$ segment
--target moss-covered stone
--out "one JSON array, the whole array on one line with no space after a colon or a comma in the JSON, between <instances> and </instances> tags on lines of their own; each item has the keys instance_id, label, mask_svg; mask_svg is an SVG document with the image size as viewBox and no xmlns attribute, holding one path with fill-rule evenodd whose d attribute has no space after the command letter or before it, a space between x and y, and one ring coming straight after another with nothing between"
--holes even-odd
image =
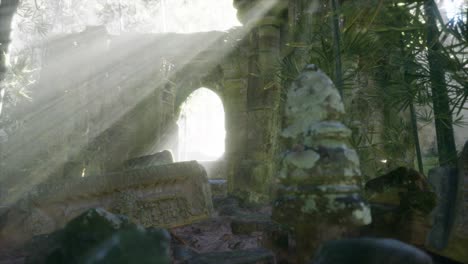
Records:
<instances>
[{"instance_id":1,"label":"moss-covered stone","mask_svg":"<svg viewBox=\"0 0 468 264\"><path fill-rule=\"evenodd\" d=\"M281 134L286 141L287 150L282 158L277 197L273 211L273 219L292 228L298 244L299 259L303 261L317 248L321 241L340 237L353 226L365 225L371 222L370 209L360 195L360 178L359 159L356 152L350 147L348 141L352 132L341 123L345 113L344 108L340 95L330 79L314 65L308 65L293 83L287 93L287 98L285 108L285 126Z\"/></svg>"},{"instance_id":2,"label":"moss-covered stone","mask_svg":"<svg viewBox=\"0 0 468 264\"><path fill-rule=\"evenodd\" d=\"M170 263L170 252L169 248L170 236L166 230L154 228L145 229L141 226L132 223L124 216L112 214L102 209L91 209L69 222L63 229L56 232L49 236L48 241L52 241L48 248L42 249L46 252L35 252L25 263L46 263L50 264L81 263L93 263L97 264L112 263Z\"/></svg>"},{"instance_id":3,"label":"moss-covered stone","mask_svg":"<svg viewBox=\"0 0 468 264\"><path fill-rule=\"evenodd\" d=\"M247 250L234 251L222 252L216 252L201 254L191 259L186 262L188 264L216 264L220 263L229 264L266 264L275 263L274 257L273 253L265 249L251 249Z\"/></svg>"}]
</instances>

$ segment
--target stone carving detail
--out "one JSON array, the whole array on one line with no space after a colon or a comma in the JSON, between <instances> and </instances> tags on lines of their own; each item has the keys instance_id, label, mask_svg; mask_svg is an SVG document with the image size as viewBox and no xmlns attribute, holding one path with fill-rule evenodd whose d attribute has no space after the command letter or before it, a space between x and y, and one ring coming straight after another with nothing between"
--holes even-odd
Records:
<instances>
[{"instance_id":1,"label":"stone carving detail","mask_svg":"<svg viewBox=\"0 0 468 264\"><path fill-rule=\"evenodd\" d=\"M33 191L23 203L30 206L17 211L15 206L7 213L7 219L0 235L0 240L11 239L18 241L23 241L34 235L49 233L64 226L71 219L91 208L101 207L115 213L127 215L132 220L146 226L171 227L190 223L210 216L212 212L212 206L211 195L205 170L197 162L193 161L157 166L77 179L58 180L40 185ZM19 223L26 228L10 237L17 229Z\"/></svg>"},{"instance_id":2,"label":"stone carving detail","mask_svg":"<svg viewBox=\"0 0 468 264\"><path fill-rule=\"evenodd\" d=\"M156 226L164 225L170 223L174 226L184 224L185 219L191 218L190 212L190 208L187 202L187 200L182 197L171 197L152 201L143 201L137 202L136 206L138 211L137 214L137 218L142 225L147 226L158 225Z\"/></svg>"}]
</instances>

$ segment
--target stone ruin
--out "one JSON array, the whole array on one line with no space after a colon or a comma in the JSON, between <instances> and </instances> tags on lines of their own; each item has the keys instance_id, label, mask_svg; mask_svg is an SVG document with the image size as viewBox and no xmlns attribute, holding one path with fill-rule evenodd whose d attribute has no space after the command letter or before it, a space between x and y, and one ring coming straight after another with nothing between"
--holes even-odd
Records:
<instances>
[{"instance_id":1,"label":"stone ruin","mask_svg":"<svg viewBox=\"0 0 468 264\"><path fill-rule=\"evenodd\" d=\"M366 183L366 197L371 205L372 217L372 224L367 226L363 229L362 235L394 238L418 246L438 255L464 263L468 263L468 254L466 250L468 245L467 204L467 181L468 142L460 154L457 167L437 167L430 170L428 178L413 169L401 167Z\"/></svg>"},{"instance_id":2,"label":"stone ruin","mask_svg":"<svg viewBox=\"0 0 468 264\"><path fill-rule=\"evenodd\" d=\"M330 79L313 65L308 65L290 88L286 105L287 126L282 133L288 147L281 164L277 198L273 205L273 219L284 225L292 228L299 261L311 260L314 253L324 241L342 238L359 232L357 227L371 223L370 207L361 197L359 161L357 154L347 142L350 132L340 121L345 111L339 94ZM124 171L92 176L56 179L39 185L3 216L1 238L16 242L28 240L34 236L51 233L75 222L74 218L93 208L100 207L114 213L126 215L131 220L148 228L156 226L169 228L190 224L211 217L213 211L212 196L205 169L195 161L174 163L169 151L129 160L124 165ZM261 233L268 236L279 232L284 241L283 235L276 226L271 230L271 219L250 219L252 215L235 213L231 225L232 232ZM254 256L263 263L274 263L275 255L267 250L249 250L198 254L192 261L231 259ZM265 243L270 249L277 250L273 236ZM385 252L390 248L382 247Z\"/></svg>"},{"instance_id":3,"label":"stone ruin","mask_svg":"<svg viewBox=\"0 0 468 264\"><path fill-rule=\"evenodd\" d=\"M345 111L340 95L330 79L314 65L308 65L294 82L288 91L286 105L286 127L281 134L287 141L287 151L283 159L279 177L278 198L274 204L273 218L280 223L285 224L294 228L298 250L302 253L308 252L313 253L323 241L342 237L353 226L367 225L371 222L370 210L365 201L361 198L359 158L348 142L351 132L341 121ZM302 257L303 260L311 258L307 255Z\"/></svg>"},{"instance_id":4,"label":"stone ruin","mask_svg":"<svg viewBox=\"0 0 468 264\"><path fill-rule=\"evenodd\" d=\"M328 77L313 65L308 65L291 88L288 97L286 115L289 124L282 132L290 147L284 156L279 177L278 198L273 205L273 219L286 226L293 227L299 260L311 259L315 250L326 240L342 238L357 230L358 226L369 224L371 220L369 207L361 197L359 161L356 153L347 142L350 132L340 121L344 111L340 96ZM195 161L173 163L171 152L165 151L156 154L132 159L125 162L123 171L93 176L56 179L39 185L24 199L7 213L2 229L3 238L24 241L38 235L51 233L64 227L69 221L93 208L100 207L113 213L125 215L131 220L147 228L156 226L170 228L189 224L209 218L213 213L212 196L205 169ZM267 232L263 234L269 236L279 232L283 237L285 232L271 226L272 222L266 218L255 219L252 215L233 213L231 226L234 233ZM211 259L237 258L236 254L250 254L269 263L275 259L269 251L247 250L228 253L209 253L197 256L193 260L206 258ZM264 245L275 250L275 238ZM264 231L262 225L268 226ZM311 112L317 115L307 115Z\"/></svg>"},{"instance_id":5,"label":"stone ruin","mask_svg":"<svg viewBox=\"0 0 468 264\"><path fill-rule=\"evenodd\" d=\"M64 226L68 221L89 209L98 207L106 209L113 213L123 214L138 223L146 227L154 226L171 227L187 224L210 217L213 209L210 190L204 168L196 162L182 162L122 171L114 173L71 179L61 179L47 182L38 186L25 198L21 200L3 216L4 220L1 229L1 239L23 242L36 235L47 234Z\"/></svg>"},{"instance_id":6,"label":"stone ruin","mask_svg":"<svg viewBox=\"0 0 468 264\"><path fill-rule=\"evenodd\" d=\"M285 48L283 41L297 41L292 33L308 17L301 12L298 3L308 4L308 1L280 1L258 21L250 22L251 9L261 1L235 0L240 20L251 27L247 36L238 39L236 35L244 32L194 34L190 37L173 35L153 37L136 43L142 45L153 45L158 42L167 43L184 43L191 54L195 48L201 53L189 64L177 69L171 80L160 82L153 80L144 85L139 85L137 93L152 85L155 91L114 126L100 133L96 141L110 143L101 147L91 140L82 155L67 161L78 169L83 169L82 156L87 158L92 176L51 180L38 186L6 212L2 210L0 221L1 237L21 241L36 235L49 233L62 227L71 219L91 208L102 207L114 213L124 214L144 226L174 227L210 217L213 209L209 184L204 169L195 162L176 163L167 155L160 159L154 156L147 156L126 161L121 172L106 173L114 164L100 164L109 153L121 157L115 158L115 165L139 152L157 136L158 142L163 142L170 131L159 131L159 128L171 126L176 109L192 91L202 86L210 87L220 93L226 108L228 139L226 161L221 170L228 178L229 192L248 202L264 203L272 198L273 189L278 191L273 211L273 219L295 229L299 249L308 254L303 258L308 258L323 240L343 237L357 226L368 224L371 220L369 208L361 197L359 158L347 142L351 132L342 123L344 108L341 98L329 78L314 66L309 65L289 90L285 116L287 125L282 134L287 151L278 167L276 160L281 140L277 134L283 118L282 85L275 75L278 59L290 55L289 47ZM464 214L455 221L455 234L467 237L467 174L468 147L464 147L460 177L464 177L464 191L460 190ZM101 118L76 120L74 132L80 136L87 127L98 127ZM74 145L64 137L62 141L41 139L45 142L56 142L57 146L48 144L44 149L51 150L62 145ZM182 61L188 55L169 48L171 61ZM138 61L120 60L118 67L124 69L143 62L136 55ZM211 45L209 52L204 51L205 41L211 35L217 35L217 41ZM160 58L153 56L145 57L144 65L152 65ZM148 67L146 74L151 76L160 71L159 67ZM106 65L94 65L82 73L89 74ZM122 101L128 104L136 99L130 96L122 96ZM112 48L128 40L114 38ZM107 47L108 39L100 43L104 52L111 52ZM91 93L82 98L86 102L95 100ZM22 154L37 155L25 147ZM57 71L52 67L47 74L57 76ZM63 103L75 101L72 94ZM97 104L95 112L101 112L102 104ZM146 120L158 120L149 126ZM59 153L58 158L71 156ZM276 173L280 168L280 175L275 179ZM46 82L43 87L53 86ZM79 170L70 175L79 175ZM56 82L56 78L45 78ZM76 41L70 36L70 43ZM100 86L98 82L89 85Z\"/></svg>"},{"instance_id":7,"label":"stone ruin","mask_svg":"<svg viewBox=\"0 0 468 264\"><path fill-rule=\"evenodd\" d=\"M128 160L124 162L124 168L129 169L138 169L145 168L151 166L163 165L165 164L174 163L174 159L172 153L168 150L164 150L164 151L156 153L156 154L144 156Z\"/></svg>"}]
</instances>

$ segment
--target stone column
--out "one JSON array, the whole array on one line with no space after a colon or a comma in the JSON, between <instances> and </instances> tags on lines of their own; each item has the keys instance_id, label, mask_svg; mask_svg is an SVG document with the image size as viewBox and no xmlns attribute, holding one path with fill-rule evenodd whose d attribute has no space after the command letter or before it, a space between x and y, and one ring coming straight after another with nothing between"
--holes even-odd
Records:
<instances>
[{"instance_id":1,"label":"stone column","mask_svg":"<svg viewBox=\"0 0 468 264\"><path fill-rule=\"evenodd\" d=\"M280 96L281 88L276 76L279 68L281 35L281 25L285 22L282 16L286 9L286 1L279 1L273 5L271 1L245 1L239 0L234 2L238 12L238 16L247 31L245 41L248 47L246 95L246 105L245 120L246 124L245 147L245 153L239 162L239 167L233 175L230 187L230 191L248 203L263 203L270 200L273 176L276 172L276 155L278 151L278 134L280 126Z\"/></svg>"},{"instance_id":2,"label":"stone column","mask_svg":"<svg viewBox=\"0 0 468 264\"><path fill-rule=\"evenodd\" d=\"M232 44L236 46L231 54L227 57L226 62L223 66L224 72L224 83L222 91L223 102L225 111L225 125L226 131L225 152L224 157L226 161L226 171L228 182L228 189L231 194L239 194L239 190L243 188L244 184L241 163L245 156L247 144L246 141L248 129L247 128L247 102L248 72L248 45L247 41L243 40Z\"/></svg>"},{"instance_id":3,"label":"stone column","mask_svg":"<svg viewBox=\"0 0 468 264\"><path fill-rule=\"evenodd\" d=\"M290 226L294 231L300 264L310 260L311 256L322 242L327 240L340 238L352 230L352 227L371 223L370 209L360 196L360 176L359 159L355 150L350 147L348 140L351 135L351 131L341 123L345 113L340 95L330 79L314 65L308 65L290 87L287 94L285 118L286 123L282 133L287 149L283 156L279 178L278 195L273 207L273 218L280 223Z\"/></svg>"}]
</instances>

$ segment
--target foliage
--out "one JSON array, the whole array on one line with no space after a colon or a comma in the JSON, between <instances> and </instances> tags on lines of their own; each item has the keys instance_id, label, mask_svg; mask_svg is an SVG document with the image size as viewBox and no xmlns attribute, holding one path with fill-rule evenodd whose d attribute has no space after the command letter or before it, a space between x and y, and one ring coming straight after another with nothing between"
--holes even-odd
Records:
<instances>
[{"instance_id":1,"label":"foliage","mask_svg":"<svg viewBox=\"0 0 468 264\"><path fill-rule=\"evenodd\" d=\"M354 132L352 141L360 153L361 159L373 161L377 168L384 165L378 164L383 157L393 156L397 158L407 156L404 151L413 145L410 134L406 131L411 131L410 121L411 117L405 114L411 105L416 105L419 124L424 121L433 122L433 110L429 63L427 58L426 29L423 1L356 0L358 1L344 1L339 11L341 19L341 60L343 64L344 87L345 91L344 99L351 117L348 123ZM297 30L303 34L299 41L288 44L299 51L282 61L280 76L286 83L294 79L299 69L298 62L305 56L307 63L314 63L331 77L337 76L334 71L336 56L333 51L333 43L331 18L333 15L327 1L321 1L322 5L315 14L315 19L311 26L298 25ZM442 33L440 39L443 44L442 52L438 55L443 59L450 99L451 110L449 114L456 116L465 107L467 96L467 36L466 11L458 18L445 23L439 18L439 27ZM461 121L463 117L457 116L454 121L453 125L464 125Z\"/></svg>"},{"instance_id":2,"label":"foliage","mask_svg":"<svg viewBox=\"0 0 468 264\"><path fill-rule=\"evenodd\" d=\"M36 71L28 67L29 64L24 57L15 57L15 59L7 61L8 70L5 75L5 79L0 84L0 91L4 91L0 94L4 96L1 101L2 106L0 108L0 144L11 134L15 133L15 131L21 127L20 122L11 116L12 109L25 102L29 102L33 100L30 87L34 84Z\"/></svg>"}]
</instances>

